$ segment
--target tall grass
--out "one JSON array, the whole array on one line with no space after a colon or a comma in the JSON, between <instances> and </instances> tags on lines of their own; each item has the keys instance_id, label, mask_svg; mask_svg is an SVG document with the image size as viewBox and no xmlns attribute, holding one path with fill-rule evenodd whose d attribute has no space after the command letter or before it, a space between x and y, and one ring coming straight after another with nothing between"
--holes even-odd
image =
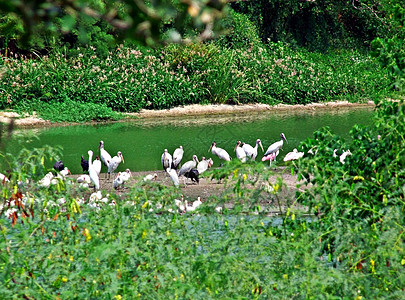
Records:
<instances>
[{"instance_id":1,"label":"tall grass","mask_svg":"<svg viewBox=\"0 0 405 300\"><path fill-rule=\"evenodd\" d=\"M171 45L160 49L136 49L120 46L105 59L97 56L95 48L78 50L74 56L60 52L36 59L14 59L8 58L2 61L2 80L0 84L0 109L36 110L40 116L60 121L79 121L96 118L89 111L87 118L80 117L75 119L75 114L68 114L63 118L43 112L50 109L42 109L40 103L47 103L54 105L65 103L72 108L81 104L94 103L100 105L107 117L113 116L110 109L116 112L135 112L141 109L164 109L176 106L198 103L264 103L273 105L278 103L299 104L337 100L364 101L380 95L388 96L391 92L388 88L390 84L387 73L379 67L378 63L368 56L359 53L342 51L323 55L302 50L293 51L286 45L281 44L255 45L246 49L226 49L213 43L184 46Z\"/></svg>"}]
</instances>

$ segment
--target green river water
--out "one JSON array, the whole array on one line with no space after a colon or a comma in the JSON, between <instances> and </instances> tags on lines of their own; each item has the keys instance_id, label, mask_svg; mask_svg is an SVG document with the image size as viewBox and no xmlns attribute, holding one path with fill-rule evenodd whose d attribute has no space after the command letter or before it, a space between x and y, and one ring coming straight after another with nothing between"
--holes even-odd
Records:
<instances>
[{"instance_id":1,"label":"green river water","mask_svg":"<svg viewBox=\"0 0 405 300\"><path fill-rule=\"evenodd\" d=\"M341 109L329 109L320 111L260 112L229 115L218 115L169 118L157 118L106 124L66 126L18 130L19 134L35 134L39 139L24 143L25 147L31 149L41 147L46 144L53 146L60 145L63 149L63 154L61 158L73 174L83 173L79 162L81 155L88 159L87 151L92 149L96 156L99 152L97 148L100 140L104 141L106 150L113 156L120 150L123 154L125 162L118 167L118 171L128 168L132 171L145 171L162 169L160 160L165 147L171 153L181 144L185 151L182 163L192 159L192 155L196 154L200 160L202 156L214 158L214 166L219 166L219 159L207 151L214 140L218 146L227 150L231 157L235 157L234 147L238 139L254 146L257 137L261 139L265 151L271 143L280 140L280 133L284 132L289 144L284 144L284 151L280 153L281 162L283 156L297 146L300 142L311 136L314 131L324 126L330 126L334 133L338 134L345 138L349 138L349 132L354 124L367 125L371 123L373 112L371 108ZM10 153L18 153L20 147L16 141L17 136L7 142L6 151ZM259 149L258 160L262 159L263 153Z\"/></svg>"}]
</instances>

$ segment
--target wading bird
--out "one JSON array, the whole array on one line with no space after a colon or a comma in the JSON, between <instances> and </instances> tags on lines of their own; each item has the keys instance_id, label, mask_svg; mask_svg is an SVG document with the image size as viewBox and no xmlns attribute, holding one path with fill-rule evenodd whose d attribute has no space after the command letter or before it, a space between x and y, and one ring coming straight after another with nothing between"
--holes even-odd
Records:
<instances>
[{"instance_id":1,"label":"wading bird","mask_svg":"<svg viewBox=\"0 0 405 300\"><path fill-rule=\"evenodd\" d=\"M171 168L172 164L172 157L170 153L169 153L167 149L164 149L164 151L161 157L161 160L163 168L165 171L169 168Z\"/></svg>"},{"instance_id":2,"label":"wading bird","mask_svg":"<svg viewBox=\"0 0 405 300\"><path fill-rule=\"evenodd\" d=\"M264 155L264 157L268 156L270 154L276 153L277 151L282 150L283 145L283 141L286 141L288 144L288 142L284 134L282 132L280 135L281 138L280 141L274 143L270 145ZM275 161L275 158L274 159Z\"/></svg>"},{"instance_id":3,"label":"wading bird","mask_svg":"<svg viewBox=\"0 0 405 300\"><path fill-rule=\"evenodd\" d=\"M256 160L254 159L257 157L258 151L258 147L259 145L264 153L264 150L260 139L258 139L257 138L255 147L250 146L252 145L247 144L243 144L242 148L246 154L246 156L252 160Z\"/></svg>"},{"instance_id":4,"label":"wading bird","mask_svg":"<svg viewBox=\"0 0 405 300\"><path fill-rule=\"evenodd\" d=\"M183 175L188 172L189 172L196 167L198 162L199 162L197 156L195 155L193 155L193 159L183 164L179 171L178 175L179 177Z\"/></svg>"},{"instance_id":5,"label":"wading bird","mask_svg":"<svg viewBox=\"0 0 405 300\"><path fill-rule=\"evenodd\" d=\"M109 164L108 165L108 177L110 177L110 174L115 172L115 171L120 163L123 162L124 164L124 158L121 152L122 151L118 151L116 156L115 156L111 159Z\"/></svg>"},{"instance_id":6,"label":"wading bird","mask_svg":"<svg viewBox=\"0 0 405 300\"><path fill-rule=\"evenodd\" d=\"M95 160L93 162L93 167L96 171L99 177L101 170L102 164L98 155L97 155Z\"/></svg>"},{"instance_id":7,"label":"wading bird","mask_svg":"<svg viewBox=\"0 0 405 300\"><path fill-rule=\"evenodd\" d=\"M171 168L177 170L178 167L183 157L184 151L182 146L180 144L179 148L175 149L174 153L173 154Z\"/></svg>"},{"instance_id":8,"label":"wading bird","mask_svg":"<svg viewBox=\"0 0 405 300\"><path fill-rule=\"evenodd\" d=\"M191 179L191 181L193 181L199 183L199 173L197 169L194 168L189 171L185 173L184 174L185 177Z\"/></svg>"},{"instance_id":9,"label":"wading bird","mask_svg":"<svg viewBox=\"0 0 405 300\"><path fill-rule=\"evenodd\" d=\"M174 185L177 187L179 186L179 180L178 176L176 172L176 170L169 168L167 168L166 171L169 175Z\"/></svg>"},{"instance_id":10,"label":"wading bird","mask_svg":"<svg viewBox=\"0 0 405 300\"><path fill-rule=\"evenodd\" d=\"M217 142L213 141L211 146L208 151L208 153L211 149L212 154L217 156L220 158L221 162L221 167L222 165L222 160L229 161L231 160L231 158L229 154L228 154L226 150L222 149L223 148L216 147L216 143Z\"/></svg>"},{"instance_id":11,"label":"wading bird","mask_svg":"<svg viewBox=\"0 0 405 300\"><path fill-rule=\"evenodd\" d=\"M143 181L150 181L155 180L156 182L157 177L157 173L153 173L155 174L150 174L146 175L143 179Z\"/></svg>"},{"instance_id":12,"label":"wading bird","mask_svg":"<svg viewBox=\"0 0 405 300\"><path fill-rule=\"evenodd\" d=\"M101 140L98 147L100 150L100 158L103 164L108 167L109 163L110 163L112 158L110 154L104 149L104 142L102 141Z\"/></svg>"},{"instance_id":13,"label":"wading bird","mask_svg":"<svg viewBox=\"0 0 405 300\"><path fill-rule=\"evenodd\" d=\"M283 160L284 162L287 161L296 160L302 157L303 157L304 153L305 152L298 152L298 151L295 147L292 152L287 153Z\"/></svg>"},{"instance_id":14,"label":"wading bird","mask_svg":"<svg viewBox=\"0 0 405 300\"><path fill-rule=\"evenodd\" d=\"M197 168L197 169L200 175L213 165L213 161L212 158L207 159L204 157L202 157L202 160L198 163Z\"/></svg>"},{"instance_id":15,"label":"wading bird","mask_svg":"<svg viewBox=\"0 0 405 300\"><path fill-rule=\"evenodd\" d=\"M99 176L94 168L92 160L93 156L93 151L89 150L88 152L89 158L89 174L90 178L94 185L94 189L97 190L100 188L99 177Z\"/></svg>"},{"instance_id":16,"label":"wading bird","mask_svg":"<svg viewBox=\"0 0 405 300\"><path fill-rule=\"evenodd\" d=\"M241 141L237 141L235 148L236 156L240 161L241 159L241 162L246 162L247 158L246 154L242 147L241 146Z\"/></svg>"}]
</instances>

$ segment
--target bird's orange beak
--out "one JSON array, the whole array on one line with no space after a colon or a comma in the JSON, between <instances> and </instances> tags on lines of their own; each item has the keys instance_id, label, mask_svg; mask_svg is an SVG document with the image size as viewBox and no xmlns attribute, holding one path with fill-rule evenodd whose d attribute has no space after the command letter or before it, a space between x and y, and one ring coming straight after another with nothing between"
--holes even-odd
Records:
<instances>
[{"instance_id":1,"label":"bird's orange beak","mask_svg":"<svg viewBox=\"0 0 405 300\"><path fill-rule=\"evenodd\" d=\"M259 144L263 152L264 152L264 151L261 141Z\"/></svg>"}]
</instances>

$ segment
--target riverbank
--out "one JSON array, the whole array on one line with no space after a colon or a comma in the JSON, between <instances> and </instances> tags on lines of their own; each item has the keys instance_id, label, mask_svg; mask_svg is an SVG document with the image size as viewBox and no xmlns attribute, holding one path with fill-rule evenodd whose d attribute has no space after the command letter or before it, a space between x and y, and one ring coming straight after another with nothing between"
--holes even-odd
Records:
<instances>
[{"instance_id":1,"label":"riverbank","mask_svg":"<svg viewBox=\"0 0 405 300\"><path fill-rule=\"evenodd\" d=\"M273 106L262 104L230 105L221 104L219 105L189 105L163 110L142 110L138 113L127 113L125 118L121 121L128 121L132 119L143 119L179 117L192 116L215 115L232 115L246 113L266 111L278 112L289 113L287 112L306 111L308 112L332 109L349 109L361 107L368 107L372 108L376 105L371 100L363 103L353 103L346 101L336 101L338 102L317 103L313 103L305 105L292 105L280 104ZM24 128L29 127L37 127L60 126L91 124L95 122L85 123L59 123L41 119L35 113L32 115L21 115L15 112L3 111L0 114L0 123L9 124L13 119L15 126Z\"/></svg>"}]
</instances>

